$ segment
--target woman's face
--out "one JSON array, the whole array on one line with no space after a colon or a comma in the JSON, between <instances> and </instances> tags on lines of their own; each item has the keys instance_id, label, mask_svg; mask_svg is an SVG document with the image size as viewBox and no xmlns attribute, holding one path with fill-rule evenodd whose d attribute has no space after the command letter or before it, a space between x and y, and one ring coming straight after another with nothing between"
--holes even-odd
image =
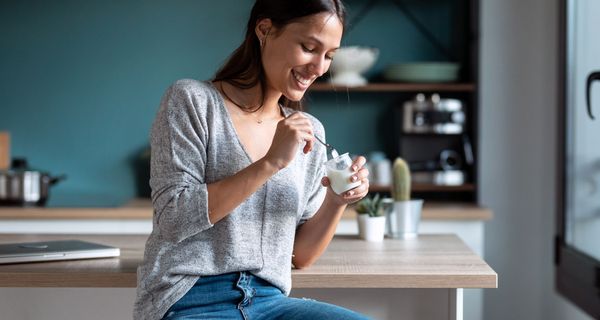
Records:
<instances>
[{"instance_id":1,"label":"woman's face","mask_svg":"<svg viewBox=\"0 0 600 320\"><path fill-rule=\"evenodd\" d=\"M296 22L290 23L280 30L270 29L267 33L262 52L262 59L269 89L279 92L292 101L300 101L308 87L319 77L325 73L328 69L336 49L339 47L344 27L335 14L325 12L306 17ZM262 26L264 31L269 29L270 23L269 19L259 22L257 29L261 28L261 23L267 23ZM257 31L260 40L262 35Z\"/></svg>"}]
</instances>

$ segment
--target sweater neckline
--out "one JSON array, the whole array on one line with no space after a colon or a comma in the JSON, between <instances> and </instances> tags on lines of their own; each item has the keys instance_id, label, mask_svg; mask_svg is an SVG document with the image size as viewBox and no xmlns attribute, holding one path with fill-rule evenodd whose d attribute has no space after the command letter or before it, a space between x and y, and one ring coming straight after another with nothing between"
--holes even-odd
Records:
<instances>
[{"instance_id":1,"label":"sweater neckline","mask_svg":"<svg viewBox=\"0 0 600 320\"><path fill-rule=\"evenodd\" d=\"M217 98L219 107L221 108L221 113L225 115L227 125L234 134L236 141L236 143L243 153L249 162L251 164L252 164L259 159L255 160L251 158L246 148L243 144L235 127L232 120L231 115L227 109L224 98L220 92L216 87L212 81L206 81L209 85L214 94ZM292 112L286 108L280 105L280 109L281 109L285 117L288 117Z\"/></svg>"}]
</instances>

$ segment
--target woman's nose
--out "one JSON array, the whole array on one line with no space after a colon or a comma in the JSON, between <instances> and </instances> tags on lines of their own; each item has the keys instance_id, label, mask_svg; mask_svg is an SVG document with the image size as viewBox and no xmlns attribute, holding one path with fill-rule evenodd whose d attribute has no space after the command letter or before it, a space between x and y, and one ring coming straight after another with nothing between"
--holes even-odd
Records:
<instances>
[{"instance_id":1,"label":"woman's nose","mask_svg":"<svg viewBox=\"0 0 600 320\"><path fill-rule=\"evenodd\" d=\"M309 71L314 74L318 77L322 76L327 70L328 66L328 61L324 56L316 55L312 61L311 62Z\"/></svg>"}]
</instances>

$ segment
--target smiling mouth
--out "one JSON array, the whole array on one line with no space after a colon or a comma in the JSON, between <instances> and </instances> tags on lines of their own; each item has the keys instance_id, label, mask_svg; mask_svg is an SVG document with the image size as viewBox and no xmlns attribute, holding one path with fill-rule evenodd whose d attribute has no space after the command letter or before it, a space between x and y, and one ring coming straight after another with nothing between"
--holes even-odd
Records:
<instances>
[{"instance_id":1,"label":"smiling mouth","mask_svg":"<svg viewBox=\"0 0 600 320\"><path fill-rule=\"evenodd\" d=\"M308 78L308 79L301 76L296 72L293 70L292 69L292 74L296 81L298 81L301 85L306 86L310 85L311 84L313 80L312 78Z\"/></svg>"}]
</instances>

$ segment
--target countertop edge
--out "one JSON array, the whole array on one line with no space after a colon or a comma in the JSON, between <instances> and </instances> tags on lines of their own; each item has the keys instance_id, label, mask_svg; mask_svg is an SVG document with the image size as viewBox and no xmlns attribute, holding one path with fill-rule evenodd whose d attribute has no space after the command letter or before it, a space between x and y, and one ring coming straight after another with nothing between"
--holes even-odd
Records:
<instances>
[{"instance_id":1,"label":"countertop edge","mask_svg":"<svg viewBox=\"0 0 600 320\"><path fill-rule=\"evenodd\" d=\"M64 208L50 208L28 207L24 208L16 207L0 207L0 220L147 220L152 219L153 209L149 199L134 199L122 207ZM425 203L422 214L422 220L480 220L484 221L493 219L493 214L491 210L476 204L466 203ZM342 219L356 219L356 213L351 206L345 212Z\"/></svg>"}]
</instances>

